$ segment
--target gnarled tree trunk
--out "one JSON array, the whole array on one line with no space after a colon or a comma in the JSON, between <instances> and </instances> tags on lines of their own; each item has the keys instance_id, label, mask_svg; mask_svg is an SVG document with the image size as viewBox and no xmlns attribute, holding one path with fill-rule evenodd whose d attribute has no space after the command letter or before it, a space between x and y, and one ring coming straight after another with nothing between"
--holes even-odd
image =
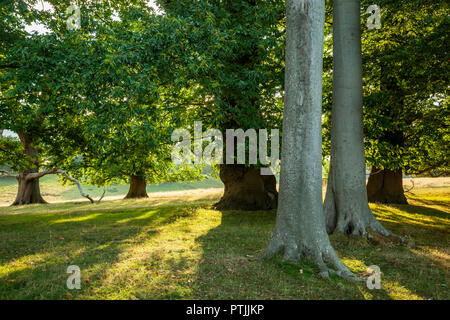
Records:
<instances>
[{"instance_id":1,"label":"gnarled tree trunk","mask_svg":"<svg viewBox=\"0 0 450 320\"><path fill-rule=\"evenodd\" d=\"M131 175L130 181L130 185L129 190L125 198L126 199L144 198L148 198L148 195L146 191L146 184L145 177L142 175Z\"/></svg>"},{"instance_id":2,"label":"gnarled tree trunk","mask_svg":"<svg viewBox=\"0 0 450 320\"><path fill-rule=\"evenodd\" d=\"M333 5L333 58L334 62L333 75L333 101L331 139L331 162L324 208L327 229L327 233L339 232L361 236L366 235L368 226L374 231L388 237L389 232L380 224L369 208L365 184L365 161L363 135L362 76L361 42L360 21L360 0L334 0Z\"/></svg>"},{"instance_id":3,"label":"gnarled tree trunk","mask_svg":"<svg viewBox=\"0 0 450 320\"><path fill-rule=\"evenodd\" d=\"M407 200L404 193L402 175L402 170L400 169L394 171L387 169L379 169L373 166L367 183L367 187L368 201L372 203L397 204L407 204Z\"/></svg>"},{"instance_id":4,"label":"gnarled tree trunk","mask_svg":"<svg viewBox=\"0 0 450 320\"><path fill-rule=\"evenodd\" d=\"M42 197L40 193L39 179L26 179L27 173L21 174L17 177L18 183L18 190L16 198L12 205L40 204L47 203Z\"/></svg>"},{"instance_id":5,"label":"gnarled tree trunk","mask_svg":"<svg viewBox=\"0 0 450 320\"><path fill-rule=\"evenodd\" d=\"M260 170L252 166L248 167L240 164L222 164L220 167L220 177L225 187L223 196L218 203L215 204L215 208L221 210L268 210L276 208L278 199L278 193L276 187L276 178L272 175L260 175Z\"/></svg>"},{"instance_id":6,"label":"gnarled tree trunk","mask_svg":"<svg viewBox=\"0 0 450 320\"><path fill-rule=\"evenodd\" d=\"M26 178L30 174L38 172L38 153L36 149L32 144L34 142L31 136L24 132L17 132L24 149L24 154L32 159L34 163L33 167L21 173L17 176L18 184L18 190L16 198L12 205L21 205L30 204L47 203L42 197L40 193L39 178Z\"/></svg>"},{"instance_id":7,"label":"gnarled tree trunk","mask_svg":"<svg viewBox=\"0 0 450 320\"><path fill-rule=\"evenodd\" d=\"M322 276L327 277L329 272L326 261L334 265L338 274L344 277L352 277L352 274L340 260L330 243L326 230L322 204L322 146L321 137L322 67L325 7L324 0L287 0L287 19L285 105L284 109L282 155L279 202L275 229L264 256L270 256L282 251L285 259L299 261L302 254L309 256L319 266Z\"/></svg>"}]
</instances>

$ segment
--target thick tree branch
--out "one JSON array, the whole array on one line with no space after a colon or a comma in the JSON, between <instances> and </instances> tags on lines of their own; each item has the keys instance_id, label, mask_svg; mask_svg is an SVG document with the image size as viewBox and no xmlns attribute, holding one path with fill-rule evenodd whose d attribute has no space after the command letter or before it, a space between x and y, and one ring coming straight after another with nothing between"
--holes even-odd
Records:
<instances>
[{"instance_id":1,"label":"thick tree branch","mask_svg":"<svg viewBox=\"0 0 450 320\"><path fill-rule=\"evenodd\" d=\"M88 194L84 193L83 188L82 190L81 183L76 179L71 177L64 171L60 169L57 169L56 172L57 173L62 175L68 179L69 181L73 182L78 185L77 186L81 195L84 197L85 197L90 200L91 203L94 203L94 201ZM102 197L103 199L103 196Z\"/></svg>"},{"instance_id":2,"label":"thick tree branch","mask_svg":"<svg viewBox=\"0 0 450 320\"><path fill-rule=\"evenodd\" d=\"M407 175L420 175L428 173L433 170L435 170L442 166L443 166L447 163L444 161L442 162L436 163L436 164L430 167L423 170L417 171L408 171L404 173ZM449 173L447 170L443 170L443 172L437 175L430 175L433 177L437 177L448 174Z\"/></svg>"},{"instance_id":3,"label":"thick tree branch","mask_svg":"<svg viewBox=\"0 0 450 320\"><path fill-rule=\"evenodd\" d=\"M0 169L0 173L2 173L4 174L0 176L1 177L7 177L14 178L18 179L18 175L17 174L13 174L6 170L2 169Z\"/></svg>"},{"instance_id":4,"label":"thick tree branch","mask_svg":"<svg viewBox=\"0 0 450 320\"><path fill-rule=\"evenodd\" d=\"M51 174L60 174L62 175L70 181L76 184L81 195L82 196L88 199L92 203L96 202L90 196L83 191L81 184L78 180L70 176L64 171L60 169L53 169L49 170L35 173L31 173L27 175L26 175L25 179L29 181L29 180L38 179L46 175ZM98 203L102 200L106 191L105 189L103 193L103 194L97 202ZM0 170L0 172L6 172L6 170ZM17 178L19 176L16 176L10 175Z\"/></svg>"},{"instance_id":5,"label":"thick tree branch","mask_svg":"<svg viewBox=\"0 0 450 320\"><path fill-rule=\"evenodd\" d=\"M33 173L30 173L26 175L25 180L29 181L31 180L38 179L46 175L51 174L55 174L57 173L57 169L54 169L50 170Z\"/></svg>"}]
</instances>

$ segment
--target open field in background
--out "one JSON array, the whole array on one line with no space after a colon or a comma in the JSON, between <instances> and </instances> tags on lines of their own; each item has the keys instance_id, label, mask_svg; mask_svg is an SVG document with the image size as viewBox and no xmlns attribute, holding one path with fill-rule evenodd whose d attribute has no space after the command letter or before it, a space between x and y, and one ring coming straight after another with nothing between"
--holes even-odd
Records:
<instances>
[{"instance_id":1,"label":"open field in background","mask_svg":"<svg viewBox=\"0 0 450 320\"><path fill-rule=\"evenodd\" d=\"M450 299L450 190L448 178L432 179L416 179L414 188L407 194L410 205L370 205L379 220L390 230L415 241L415 248L370 242L364 239L335 235L331 236L332 242L342 260L356 273L365 272L368 265L378 265L382 273L382 290L368 290L364 283L358 284L334 278L330 281L320 279L316 268L308 259L299 264L284 262L278 257L265 261L260 259L275 224L275 211L242 212L238 211L219 211L212 209L211 204L220 197L222 189L202 189L152 193L147 200L107 200L93 206L86 201L0 208L0 299L418 299ZM81 269L81 290L69 290L66 286L68 265L78 265Z\"/></svg>"},{"instance_id":2,"label":"open field in background","mask_svg":"<svg viewBox=\"0 0 450 320\"><path fill-rule=\"evenodd\" d=\"M205 192L209 195L216 192L219 198L223 190L223 183L218 179L209 179L209 180L189 182L168 183L164 183L157 185L147 185L147 192L157 197L165 196L165 192L179 191L196 189L199 196ZM59 181L57 176L53 175L48 175L40 179L40 183L41 193L46 201L53 203L71 201L89 201L80 196L78 189L74 184L70 185L62 186ZM404 178L403 182L406 190L409 190L412 186L411 193L418 189L429 188L450 188L450 178ZM0 206L7 206L11 204L15 198L17 191L17 181L12 178L0 178ZM115 185L107 186L104 200L113 200L122 199L128 192L129 185L126 184L122 185ZM99 198L103 192L103 188L89 185L83 185L83 190L95 199ZM180 194L174 194L169 193L170 197L176 197ZM206 191L202 189L211 189Z\"/></svg>"},{"instance_id":3,"label":"open field in background","mask_svg":"<svg viewBox=\"0 0 450 320\"><path fill-rule=\"evenodd\" d=\"M86 199L81 197L77 187L74 184L62 186L55 175L48 175L40 179L40 185L41 193L46 201L52 203L76 200L77 201L86 201ZM168 183L164 183L157 185L147 185L147 193L164 192L211 188L223 188L223 183L217 179L209 179L209 180L189 182ZM0 178L0 206L10 205L14 200L17 192L17 181L13 178ZM113 185L107 186L104 200L121 199L127 194L129 186L127 183L123 185ZM83 184L83 190L96 200L103 194L103 188Z\"/></svg>"}]
</instances>

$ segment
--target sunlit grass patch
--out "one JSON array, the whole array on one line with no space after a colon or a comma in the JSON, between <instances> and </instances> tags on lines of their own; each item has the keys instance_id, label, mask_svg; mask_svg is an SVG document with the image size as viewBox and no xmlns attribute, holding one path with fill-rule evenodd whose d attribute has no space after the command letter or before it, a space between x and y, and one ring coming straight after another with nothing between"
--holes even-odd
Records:
<instances>
[{"instance_id":1,"label":"sunlit grass patch","mask_svg":"<svg viewBox=\"0 0 450 320\"><path fill-rule=\"evenodd\" d=\"M449 202L446 198L446 190L433 189L432 196L425 191L427 204L423 203L418 191L410 206L371 205L374 212L383 224L394 233L411 238L418 245L414 248L387 244L373 244L367 240L337 234L331 236L332 242L343 262L358 275L366 272L368 266L378 265L382 272L382 290L369 290L364 283L353 283L334 277L329 282L320 278L316 266L306 258L300 264L282 261L280 256L265 260L260 259L274 226L276 211L243 212L237 211L219 211L211 209L212 199L195 194L184 197L166 195L160 199L104 201L98 205L67 203L1 209L0 226L0 299L450 299ZM68 265L78 265L81 269L81 290L69 290L66 286Z\"/></svg>"}]
</instances>

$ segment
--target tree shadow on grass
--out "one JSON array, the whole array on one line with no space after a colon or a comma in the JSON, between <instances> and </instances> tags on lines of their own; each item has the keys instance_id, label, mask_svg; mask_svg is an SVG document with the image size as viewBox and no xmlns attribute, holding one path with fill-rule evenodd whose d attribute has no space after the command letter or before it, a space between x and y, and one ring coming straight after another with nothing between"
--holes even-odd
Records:
<instances>
[{"instance_id":1,"label":"tree shadow on grass","mask_svg":"<svg viewBox=\"0 0 450 320\"><path fill-rule=\"evenodd\" d=\"M395 234L408 237L415 242L416 247L409 247L392 244L384 245L370 245L366 248L362 248L363 254L371 263L379 266L387 280L398 285L396 289L390 289L394 297L401 298L407 296L408 291L414 297L428 299L441 299L449 297L450 277L450 272L448 256L448 249L450 237L450 223L448 213L433 208L413 205L402 205L400 206L393 206L397 211L391 211L387 208L377 208L373 210L379 219L386 228Z\"/></svg>"},{"instance_id":2,"label":"tree shadow on grass","mask_svg":"<svg viewBox=\"0 0 450 320\"><path fill-rule=\"evenodd\" d=\"M149 263L155 258L153 254L145 253L141 261L135 262L129 253L144 243L151 241L159 232L159 228L177 221L177 219L191 215L194 209L190 207L158 207L154 208L125 210L113 213L92 211L88 213L57 214L53 217L48 216L37 226L35 221L6 224L0 233L2 245L0 249L0 299L60 299L110 296L111 292L103 292L102 285L106 278L113 282L118 278L120 288L120 277L128 278L127 268L141 268L144 263ZM78 265L81 270L82 290L67 290L66 281L69 276L66 272L68 265ZM115 269L116 274L110 274L110 270L118 263L120 267Z\"/></svg>"},{"instance_id":3,"label":"tree shadow on grass","mask_svg":"<svg viewBox=\"0 0 450 320\"><path fill-rule=\"evenodd\" d=\"M384 207L374 209L373 211L377 216L378 219L390 230L396 234L410 238L419 245L422 243L427 243L431 239L438 241L448 239L450 232L450 215L444 211L429 207L412 205L400 205L398 206L393 206L396 210L396 212Z\"/></svg>"},{"instance_id":4,"label":"tree shadow on grass","mask_svg":"<svg viewBox=\"0 0 450 320\"><path fill-rule=\"evenodd\" d=\"M203 254L199 264L196 276L195 287L196 298L201 299L292 299L296 300L307 299L365 299L361 289L366 284L357 284L334 277L329 281L320 278L318 268L308 259L304 259L300 264L283 261L281 256L277 256L270 259L260 259L271 235L275 222L275 211L260 211L256 212L236 211L221 211L222 219L220 225L196 240L203 248ZM377 297L383 299L390 299L389 295L383 290L377 290Z\"/></svg>"},{"instance_id":5,"label":"tree shadow on grass","mask_svg":"<svg viewBox=\"0 0 450 320\"><path fill-rule=\"evenodd\" d=\"M449 274L448 264L427 251L430 246L445 250L448 232L442 224L442 219L447 214L435 209L416 206L402 206L402 215L395 215L382 223L397 235L403 233L429 247L410 248L396 245L387 246L371 243L364 239L357 239L341 235L332 236L331 241L343 261L356 272L366 272L369 265L378 265L382 272L382 288L378 290L369 290L364 282L358 284L333 277L331 281L319 279L319 269L306 258L299 264L282 261L281 255L267 260L259 259L268 243L275 221L275 212L223 211L220 225L196 240L203 248L203 254L198 267L195 285L196 297L200 299L409 299L448 298ZM423 223L419 220L432 217L440 220ZM382 217L393 214L387 210Z\"/></svg>"},{"instance_id":6,"label":"tree shadow on grass","mask_svg":"<svg viewBox=\"0 0 450 320\"><path fill-rule=\"evenodd\" d=\"M41 215L45 222L39 223L39 215L24 215L29 221L19 215L0 220L0 241L5 245L0 248L0 298L7 299L132 298L197 299L385 299L418 297L423 298L448 298L448 274L448 270L439 258L421 248L417 249L396 246L384 247L346 237L332 237L332 242L340 257L348 264L354 263L357 268L365 271L366 265L378 265L383 273L381 290L368 290L364 284L357 284L334 278L330 281L320 279L315 265L306 259L299 264L284 262L279 256L268 260L259 259L267 244L275 224L275 211L244 212L236 211L221 212L221 224L195 239L200 256L193 255L193 251L170 253L170 243L152 243L160 234L160 228L164 226L178 229L178 236L184 237L183 230L190 224L199 222L194 219L199 206L185 206L179 207L153 207L133 209L119 209L113 212L98 210L75 212L61 212L52 216ZM441 236L432 226L406 222L389 217L390 222L383 221L390 230L397 233L403 227L413 238L422 236L427 246L443 247ZM78 265L82 271L82 289L69 291L66 287L66 270L69 265ZM406 207L400 209L413 215L422 213L421 207ZM425 217L431 215L440 220L441 214L425 209Z\"/></svg>"}]
</instances>

